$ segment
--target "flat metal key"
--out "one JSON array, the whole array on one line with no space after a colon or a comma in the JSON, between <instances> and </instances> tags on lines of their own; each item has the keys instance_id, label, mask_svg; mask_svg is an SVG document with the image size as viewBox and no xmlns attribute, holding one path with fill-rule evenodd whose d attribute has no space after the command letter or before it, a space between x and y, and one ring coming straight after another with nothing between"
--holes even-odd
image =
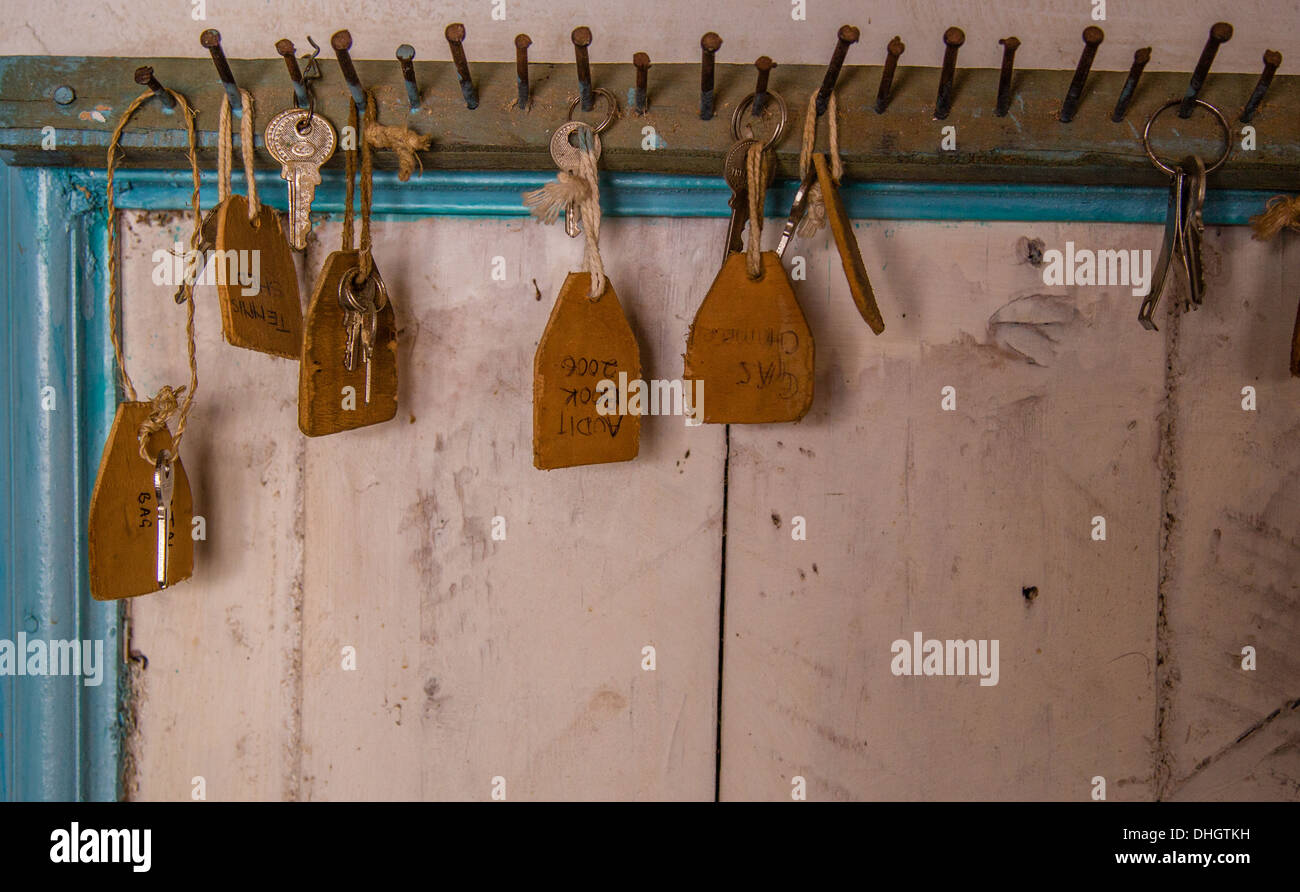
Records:
<instances>
[{"instance_id":1,"label":"flat metal key","mask_svg":"<svg viewBox=\"0 0 1300 892\"><path fill-rule=\"evenodd\" d=\"M168 554L171 513L171 507L174 491L174 461L168 450L161 450L156 460L154 476L154 485L156 504L155 521L157 530L156 573L156 581L160 589L168 587Z\"/></svg>"},{"instance_id":2,"label":"flat metal key","mask_svg":"<svg viewBox=\"0 0 1300 892\"><path fill-rule=\"evenodd\" d=\"M1170 194L1164 239L1154 272L1150 289L1139 310L1139 322L1148 330L1158 330L1153 320L1154 312L1168 280L1171 269L1175 266L1180 266L1186 275L1187 268L1182 261L1182 245L1185 235L1184 211L1186 207L1186 178L1182 168L1175 168L1171 181Z\"/></svg>"},{"instance_id":3,"label":"flat metal key","mask_svg":"<svg viewBox=\"0 0 1300 892\"><path fill-rule=\"evenodd\" d=\"M576 172L582 147L576 146L570 141L575 132L581 145L589 145L597 162L601 154L601 142L595 130L589 125L579 121L569 121L557 128L550 141L550 151L557 168L572 175ZM565 232L569 237L574 238L581 234L581 215L579 206L571 201L565 208Z\"/></svg>"},{"instance_id":4,"label":"flat metal key","mask_svg":"<svg viewBox=\"0 0 1300 892\"><path fill-rule=\"evenodd\" d=\"M724 255L724 263L729 255L743 251L743 233L749 218L747 163L748 149L757 142L752 139L741 139L732 146L725 157L724 164L724 180L732 191L728 204L732 212L730 218Z\"/></svg>"},{"instance_id":5,"label":"flat metal key","mask_svg":"<svg viewBox=\"0 0 1300 892\"><path fill-rule=\"evenodd\" d=\"M1179 164L1186 179L1183 219L1184 231L1183 247L1189 284L1189 296L1192 303L1199 305L1203 304L1205 286L1201 244L1204 230L1202 210L1206 194L1206 169L1203 161L1195 155L1189 155Z\"/></svg>"},{"instance_id":6,"label":"flat metal key","mask_svg":"<svg viewBox=\"0 0 1300 892\"><path fill-rule=\"evenodd\" d=\"M355 366L356 347L359 341L366 372L364 403L369 404L371 392L372 363L378 324L378 314L389 303L386 287L377 271L372 269L370 276L358 286L354 278L360 271L358 267L344 275L340 283L340 303L345 309L345 324L348 328L348 337L345 355L345 366L350 372Z\"/></svg>"},{"instance_id":7,"label":"flat metal key","mask_svg":"<svg viewBox=\"0 0 1300 892\"><path fill-rule=\"evenodd\" d=\"M206 262L209 252L215 248L218 227L217 212L220 205L210 209L203 218L200 229L199 243L193 248L198 252L199 262L195 270L196 279L201 273ZM182 305L185 301L185 291L187 283L182 279L174 294L174 302ZM188 273L188 263L186 269Z\"/></svg>"},{"instance_id":8,"label":"flat metal key","mask_svg":"<svg viewBox=\"0 0 1300 892\"><path fill-rule=\"evenodd\" d=\"M316 186L321 183L320 168L334 153L337 140L334 128L324 117L310 109L294 109L283 111L270 120L265 133L265 146L272 156L282 164L282 177L288 184L290 243L295 249L304 250L312 227L310 210Z\"/></svg>"},{"instance_id":9,"label":"flat metal key","mask_svg":"<svg viewBox=\"0 0 1300 892\"><path fill-rule=\"evenodd\" d=\"M791 241L797 227L807 211L808 197L813 185L817 182L817 172L815 166L810 163L808 172L795 193L790 214L783 229L776 250L778 257L783 257L784 252Z\"/></svg>"}]
</instances>

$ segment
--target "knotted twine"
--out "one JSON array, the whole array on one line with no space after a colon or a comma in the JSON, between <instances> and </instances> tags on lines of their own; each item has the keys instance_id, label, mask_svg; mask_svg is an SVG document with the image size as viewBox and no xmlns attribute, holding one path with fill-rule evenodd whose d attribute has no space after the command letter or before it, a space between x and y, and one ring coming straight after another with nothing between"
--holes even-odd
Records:
<instances>
[{"instance_id":1,"label":"knotted twine","mask_svg":"<svg viewBox=\"0 0 1300 892\"><path fill-rule=\"evenodd\" d=\"M1271 240L1285 228L1300 231L1300 195L1292 196L1279 195L1270 198L1266 204L1266 209L1262 214L1252 217L1250 222L1254 231L1253 238L1264 241Z\"/></svg>"},{"instance_id":2,"label":"knotted twine","mask_svg":"<svg viewBox=\"0 0 1300 892\"><path fill-rule=\"evenodd\" d=\"M248 91L240 89L243 110L241 118L240 137L240 150L247 186L248 219L252 224L260 214L260 202L258 198L254 171L253 98ZM228 95L223 93L219 122L218 141L218 193L219 205L229 198L231 191L233 143L231 118L232 110Z\"/></svg>"},{"instance_id":3,"label":"knotted twine","mask_svg":"<svg viewBox=\"0 0 1300 892\"><path fill-rule=\"evenodd\" d=\"M827 225L827 215L820 182L814 182L808 192L805 215L798 225L797 232L803 238L811 237ZM810 97L805 118L800 157L800 180L808 178L815 146L817 124L816 99L818 95L814 92ZM843 164L839 152L836 96L832 90L826 111L829 119L829 151L832 168L832 178L838 184L843 174Z\"/></svg>"},{"instance_id":4,"label":"knotted twine","mask_svg":"<svg viewBox=\"0 0 1300 892\"><path fill-rule=\"evenodd\" d=\"M596 300L604 294L607 282L599 247L601 215L594 132L589 139L580 137L577 155L577 167L571 171L560 170L556 180L523 195L523 199L531 214L546 225L554 224L558 219L561 211L572 203L579 208L585 242L583 267L590 275L589 299ZM585 138L587 131L579 131Z\"/></svg>"},{"instance_id":5,"label":"knotted twine","mask_svg":"<svg viewBox=\"0 0 1300 892\"><path fill-rule=\"evenodd\" d=\"M148 455L147 444L152 434L165 429L172 415L178 416L176 431L172 439L173 455L178 456L189 413L198 387L194 326L193 278L187 274L182 287L186 309L186 331L190 384L176 388L164 384L150 400L150 414L138 429L139 453L146 462L156 465L156 458ZM136 111L155 94L149 90L136 98L123 113L114 130L107 153L106 219L108 239L108 260L110 336L118 372L129 401L137 401L136 389L126 369L119 333L119 306L114 185L116 168L121 154L120 141L125 128ZM191 250L197 250L201 241L202 219L200 205L200 172L196 152L196 113L182 94L163 87L175 101L186 123L188 142L188 155L193 181L192 202L194 228L190 240Z\"/></svg>"}]
</instances>

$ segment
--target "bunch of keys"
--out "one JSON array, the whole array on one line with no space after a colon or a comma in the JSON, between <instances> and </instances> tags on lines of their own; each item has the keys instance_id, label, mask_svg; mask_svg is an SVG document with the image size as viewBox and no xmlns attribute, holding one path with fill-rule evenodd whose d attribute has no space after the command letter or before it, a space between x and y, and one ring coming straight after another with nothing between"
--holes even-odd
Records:
<instances>
[{"instance_id":1,"label":"bunch of keys","mask_svg":"<svg viewBox=\"0 0 1300 892\"><path fill-rule=\"evenodd\" d=\"M297 250L305 250L308 236L312 229L310 210L315 188L321 181L320 168L334 153L337 141L336 134L330 122L310 108L304 109L292 108L279 113L269 122L265 134L265 146L272 156L282 164L282 177L288 184L290 244Z\"/></svg>"},{"instance_id":2,"label":"bunch of keys","mask_svg":"<svg viewBox=\"0 0 1300 892\"><path fill-rule=\"evenodd\" d=\"M1164 240L1152 278L1151 287L1139 310L1139 321L1147 330L1157 330L1153 318L1156 307L1169 279L1171 269L1176 269L1186 288L1188 306L1202 304L1204 297L1204 279L1201 245L1204 228L1202 210L1206 194L1206 177L1226 161L1231 151L1231 133L1226 120L1218 108L1199 98L1195 102L1211 111L1224 131L1226 147L1222 155L1208 168L1198 156L1190 155L1173 167L1162 162L1150 149L1149 134L1152 125L1161 112L1182 102L1176 98L1155 111L1148 121L1143 133L1143 146L1150 160L1161 170L1171 177L1170 193Z\"/></svg>"},{"instance_id":3,"label":"bunch of keys","mask_svg":"<svg viewBox=\"0 0 1300 892\"><path fill-rule=\"evenodd\" d=\"M378 314L389 303L386 287L377 272L373 269L370 276L358 285L356 281L360 274L360 267L355 267L342 276L339 288L339 303L344 311L344 325L346 332L346 343L344 357L344 367L349 371L355 369L358 340L360 344L361 359L366 368L365 403L369 405L371 393L371 368L378 322Z\"/></svg>"},{"instance_id":4,"label":"bunch of keys","mask_svg":"<svg viewBox=\"0 0 1300 892\"><path fill-rule=\"evenodd\" d=\"M579 141L588 143L592 148L595 159L599 160L601 153L601 143L596 130L586 123L578 121L569 121L557 128L551 139L550 148L552 158L559 169L571 174L576 171L581 149L570 142L571 135L577 132ZM565 232L570 238L575 238L581 234L581 214L579 206L571 201L565 207Z\"/></svg>"},{"instance_id":5,"label":"bunch of keys","mask_svg":"<svg viewBox=\"0 0 1300 892\"><path fill-rule=\"evenodd\" d=\"M737 140L728 151L724 161L724 180L733 192L728 202L731 213L723 259L724 263L729 255L742 252L744 248L743 236L746 224L749 219L749 195L747 161L749 150L758 140L740 135L740 123L753 101L752 95L737 106L732 118L733 137ZM779 142L784 132L788 118L788 111L784 100L778 93L768 93L769 97L775 101L778 112L778 124L764 146L770 148ZM768 165L767 185L771 184L775 174L775 165Z\"/></svg>"}]
</instances>

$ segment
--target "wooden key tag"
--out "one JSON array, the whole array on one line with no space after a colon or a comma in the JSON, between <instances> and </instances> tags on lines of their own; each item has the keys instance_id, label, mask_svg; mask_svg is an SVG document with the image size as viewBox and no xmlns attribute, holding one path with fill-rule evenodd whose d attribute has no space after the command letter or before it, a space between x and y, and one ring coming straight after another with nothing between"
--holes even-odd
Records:
<instances>
[{"instance_id":1,"label":"wooden key tag","mask_svg":"<svg viewBox=\"0 0 1300 892\"><path fill-rule=\"evenodd\" d=\"M296 272L288 243L282 231L279 215L273 208L263 204L254 221L249 221L247 201L244 196L232 195L218 208L215 262L224 338L231 345L296 360L302 353L302 315Z\"/></svg>"},{"instance_id":2,"label":"wooden key tag","mask_svg":"<svg viewBox=\"0 0 1300 892\"><path fill-rule=\"evenodd\" d=\"M299 427L307 436L322 436L388 421L396 415L398 393L395 318L391 300L386 300L376 314L372 355L368 363L363 360L361 336L354 337L355 354L351 370L344 366L348 343L348 315L340 299L343 277L359 267L359 251L334 251L327 258L318 277L304 322L299 394ZM379 277L378 268L373 268L372 276Z\"/></svg>"},{"instance_id":3,"label":"wooden key tag","mask_svg":"<svg viewBox=\"0 0 1300 892\"><path fill-rule=\"evenodd\" d=\"M852 297L863 319L878 336L883 332L885 325L876 302L873 288L868 277L852 225L831 172L828 158L823 154L814 154L813 160L830 227L842 264Z\"/></svg>"},{"instance_id":4,"label":"wooden key tag","mask_svg":"<svg viewBox=\"0 0 1300 892\"><path fill-rule=\"evenodd\" d=\"M631 460L638 454L640 415L619 412L626 407L617 390L602 402L600 382L609 381L617 387L641 378L640 350L611 282L601 297L589 299L590 273L573 271L566 277L537 348L534 363L533 419L534 464L539 470Z\"/></svg>"},{"instance_id":5,"label":"wooden key tag","mask_svg":"<svg viewBox=\"0 0 1300 892\"><path fill-rule=\"evenodd\" d=\"M119 404L100 463L90 505L88 527L89 580L92 597L101 601L133 597L161 590L158 580L158 508L155 492L155 466L140 457L138 433L141 425L150 417L151 403L132 401ZM173 490L167 525L166 581L169 586L189 578L193 571L193 540L190 532L193 507L190 485L180 457L173 464ZM171 433L165 429L151 435L148 452L155 455L164 449L174 453Z\"/></svg>"},{"instance_id":6,"label":"wooden key tag","mask_svg":"<svg viewBox=\"0 0 1300 892\"><path fill-rule=\"evenodd\" d=\"M814 345L812 335L778 255L774 252L762 252L762 275L757 281L749 278L743 252L729 255L697 312L688 337L684 373L685 381L703 380L703 420L709 423L764 423L796 421L805 415L812 405L814 380Z\"/></svg>"}]
</instances>

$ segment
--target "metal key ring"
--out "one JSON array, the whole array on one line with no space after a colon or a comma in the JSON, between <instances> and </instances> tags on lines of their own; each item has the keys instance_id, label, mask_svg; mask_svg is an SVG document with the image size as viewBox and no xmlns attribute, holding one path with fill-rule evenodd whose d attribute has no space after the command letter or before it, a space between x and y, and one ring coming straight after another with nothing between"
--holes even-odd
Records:
<instances>
[{"instance_id":1,"label":"metal key ring","mask_svg":"<svg viewBox=\"0 0 1300 892\"><path fill-rule=\"evenodd\" d=\"M1206 101L1198 98L1194 100L1195 104L1204 107L1214 115L1223 130L1225 139L1225 148L1223 153L1213 164L1206 167L1206 174L1213 172L1225 163L1231 153L1233 139L1231 129L1224 115L1218 108ZM1142 141L1145 153L1155 166L1168 175L1174 175L1174 168L1163 163L1152 151L1149 139L1149 132L1154 122L1165 110L1182 103L1183 99L1173 99L1156 109L1149 118L1143 130Z\"/></svg>"},{"instance_id":2,"label":"metal key ring","mask_svg":"<svg viewBox=\"0 0 1300 892\"><path fill-rule=\"evenodd\" d=\"M596 135L604 132L612 123L618 114L619 108L617 99L612 92L604 88L597 88L593 91L594 95L605 98L608 102L610 109L599 125L594 128ZM576 97L569 103L566 121L573 121L572 117L582 97Z\"/></svg>"},{"instance_id":3,"label":"metal key ring","mask_svg":"<svg viewBox=\"0 0 1300 892\"><path fill-rule=\"evenodd\" d=\"M779 110L779 118L777 126L771 136L764 144L764 149L770 149L779 141L787 124L788 116L787 106L780 94L773 91L768 91L767 96L775 100ZM756 97L756 93L749 93L736 107L733 113L731 125L734 139L741 140L740 125L745 112L751 105Z\"/></svg>"}]
</instances>

